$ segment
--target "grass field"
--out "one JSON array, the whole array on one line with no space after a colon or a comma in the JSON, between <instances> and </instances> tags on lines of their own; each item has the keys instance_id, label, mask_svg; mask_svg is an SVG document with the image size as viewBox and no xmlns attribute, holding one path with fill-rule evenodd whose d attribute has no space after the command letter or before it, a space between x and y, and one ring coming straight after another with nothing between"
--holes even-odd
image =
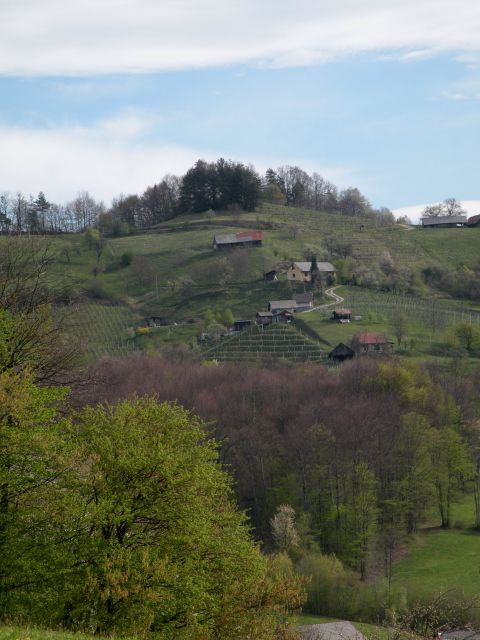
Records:
<instances>
[{"instance_id":1,"label":"grass field","mask_svg":"<svg viewBox=\"0 0 480 640\"><path fill-rule=\"evenodd\" d=\"M453 590L471 597L478 596L480 592L480 533L471 531L461 530L439 531L421 532L406 557L398 562L394 567L392 583L393 587L405 587L408 599L430 595L449 590Z\"/></svg>"}]
</instances>

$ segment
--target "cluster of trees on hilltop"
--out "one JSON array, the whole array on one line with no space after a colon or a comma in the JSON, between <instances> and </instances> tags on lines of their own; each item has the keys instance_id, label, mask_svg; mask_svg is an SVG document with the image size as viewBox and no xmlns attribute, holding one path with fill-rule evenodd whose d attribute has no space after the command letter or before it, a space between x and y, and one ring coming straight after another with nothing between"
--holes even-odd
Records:
<instances>
[{"instance_id":1,"label":"cluster of trees on hilltop","mask_svg":"<svg viewBox=\"0 0 480 640\"><path fill-rule=\"evenodd\" d=\"M85 190L69 203L61 204L49 202L42 191L35 197L5 192L0 195L0 232L22 232L37 233L76 232L95 225L106 234L122 235L134 228L145 228L162 222L183 213L196 213L221 210L254 211L260 201L295 207L306 208L349 216L376 216L393 223L393 216L388 209L375 210L364 195L356 187L340 190L317 173L310 175L297 166L284 166L275 170L269 168L262 178L252 166L229 160L220 159L215 162L198 161L182 177L167 175L159 182L147 187L142 194L122 194L114 198L109 209L103 202L98 202Z\"/></svg>"},{"instance_id":2,"label":"cluster of trees on hilltop","mask_svg":"<svg viewBox=\"0 0 480 640\"><path fill-rule=\"evenodd\" d=\"M426 206L422 213L422 217L430 217L434 218L438 217L466 215L467 211L462 206L455 198L447 198L441 203Z\"/></svg>"},{"instance_id":3,"label":"cluster of trees on hilltop","mask_svg":"<svg viewBox=\"0 0 480 640\"><path fill-rule=\"evenodd\" d=\"M388 222L394 222L393 215L388 208L374 209L366 197L356 188L348 188L341 191L333 184L315 172L310 175L298 166L287 166L278 167L277 171L268 168L263 183L262 196L266 201L279 204L328 212L348 216L377 216Z\"/></svg>"}]
</instances>

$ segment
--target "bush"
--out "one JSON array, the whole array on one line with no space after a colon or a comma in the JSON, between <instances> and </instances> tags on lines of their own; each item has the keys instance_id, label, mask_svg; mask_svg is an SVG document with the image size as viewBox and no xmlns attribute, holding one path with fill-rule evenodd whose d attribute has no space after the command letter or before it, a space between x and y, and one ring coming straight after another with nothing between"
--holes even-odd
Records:
<instances>
[{"instance_id":1,"label":"bush","mask_svg":"<svg viewBox=\"0 0 480 640\"><path fill-rule=\"evenodd\" d=\"M85 295L91 298L101 300L106 300L111 298L111 294L104 284L97 280L91 280L84 285L84 291Z\"/></svg>"},{"instance_id":2,"label":"bush","mask_svg":"<svg viewBox=\"0 0 480 640\"><path fill-rule=\"evenodd\" d=\"M133 252L129 251L125 251L121 256L120 259L120 263L122 267L127 267L131 265L133 260Z\"/></svg>"},{"instance_id":3,"label":"bush","mask_svg":"<svg viewBox=\"0 0 480 640\"><path fill-rule=\"evenodd\" d=\"M384 617L386 605L385 598L385 590L382 584L370 585L360 581L354 572L344 567L341 561L333 555L323 555L319 552L306 554L298 563L296 568L299 573L309 579L306 585L307 597L307 602L304 608L308 613L346 619L377 621Z\"/></svg>"}]
</instances>

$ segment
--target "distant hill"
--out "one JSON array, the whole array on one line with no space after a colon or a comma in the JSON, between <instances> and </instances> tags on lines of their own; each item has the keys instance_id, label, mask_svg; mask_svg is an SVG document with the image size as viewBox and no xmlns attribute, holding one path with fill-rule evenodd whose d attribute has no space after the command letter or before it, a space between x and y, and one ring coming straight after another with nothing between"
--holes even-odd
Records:
<instances>
[{"instance_id":1,"label":"distant hill","mask_svg":"<svg viewBox=\"0 0 480 640\"><path fill-rule=\"evenodd\" d=\"M198 336L204 329L206 316L210 313L220 316L230 309L234 318L254 318L257 311L266 310L269 300L289 299L295 291L303 291L303 285L287 282L286 271L291 261L308 259L315 254L318 260L332 261L338 272L338 282L345 282L373 295L412 296L418 299L444 299L451 305L466 305L451 298L456 296L455 282L474 278L474 269L479 257L480 229L445 229L427 230L386 223L373 218L357 218L273 205L263 205L254 213L193 214L173 219L141 233L115 238L104 238L101 253L87 246L83 234L69 234L56 239L58 258L55 269L75 294L81 294L74 320L73 330L93 357L108 354L120 355L166 343L196 345ZM213 235L263 229L263 246L219 251L213 249ZM456 276L447 295L423 275L426 269L435 276L449 274ZM147 315L166 319L166 326L140 332L135 329ZM263 275L270 270L277 270L278 281L266 282ZM315 305L331 302L315 291ZM315 314L303 314L303 319L314 322ZM337 339L338 331L325 335L328 340Z\"/></svg>"}]
</instances>

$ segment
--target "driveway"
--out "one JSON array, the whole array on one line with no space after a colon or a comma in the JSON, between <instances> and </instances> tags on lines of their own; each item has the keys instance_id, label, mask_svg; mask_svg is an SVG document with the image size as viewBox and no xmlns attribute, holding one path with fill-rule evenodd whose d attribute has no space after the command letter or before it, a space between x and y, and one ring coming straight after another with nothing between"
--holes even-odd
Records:
<instances>
[{"instance_id":1,"label":"driveway","mask_svg":"<svg viewBox=\"0 0 480 640\"><path fill-rule=\"evenodd\" d=\"M302 640L365 640L365 638L350 622L344 621L330 623L309 625L299 627L299 630Z\"/></svg>"}]
</instances>

